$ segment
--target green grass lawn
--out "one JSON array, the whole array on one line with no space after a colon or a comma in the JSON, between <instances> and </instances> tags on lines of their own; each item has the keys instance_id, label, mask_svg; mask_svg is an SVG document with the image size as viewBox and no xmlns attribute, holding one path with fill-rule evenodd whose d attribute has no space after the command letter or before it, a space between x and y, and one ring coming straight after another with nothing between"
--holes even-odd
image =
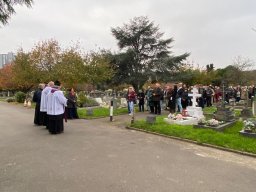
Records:
<instances>
[{"instance_id":1,"label":"green grass lawn","mask_svg":"<svg viewBox=\"0 0 256 192\"><path fill-rule=\"evenodd\" d=\"M250 138L239 135L239 131L242 130L243 124L241 121L236 122L232 127L228 128L223 132L219 132L209 129L203 129L195 128L191 125L171 125L163 121L163 117L157 117L157 120L155 124L149 124L145 122L145 120L136 121L132 126L133 127L140 129L158 133L166 135L171 136L187 139L195 141L199 143L205 143L236 150L253 153L256 154L256 138Z\"/></svg>"},{"instance_id":2,"label":"green grass lawn","mask_svg":"<svg viewBox=\"0 0 256 192\"><path fill-rule=\"evenodd\" d=\"M7 98L5 97L0 97L0 101L6 101Z\"/></svg>"},{"instance_id":3,"label":"green grass lawn","mask_svg":"<svg viewBox=\"0 0 256 192\"><path fill-rule=\"evenodd\" d=\"M87 115L86 112L86 108L78 108L78 114L79 118L91 119L95 118L108 117L110 116L110 112L109 108L97 107L99 108L94 108L93 111L93 115ZM113 112L114 117L116 115L128 114L128 109L126 108L117 108L119 109L114 109Z\"/></svg>"}]
</instances>

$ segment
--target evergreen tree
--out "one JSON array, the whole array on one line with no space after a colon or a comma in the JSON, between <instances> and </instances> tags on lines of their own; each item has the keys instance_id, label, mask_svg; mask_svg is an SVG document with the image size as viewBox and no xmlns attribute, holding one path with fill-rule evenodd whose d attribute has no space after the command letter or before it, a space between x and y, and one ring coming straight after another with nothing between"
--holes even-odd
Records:
<instances>
[{"instance_id":1,"label":"evergreen tree","mask_svg":"<svg viewBox=\"0 0 256 192\"><path fill-rule=\"evenodd\" d=\"M147 17L136 17L130 21L130 23L126 24L122 27L111 28L112 33L118 41L118 45L122 52L116 55L113 60L115 68L117 72L115 77L116 83L128 83L133 85L137 90L144 85L144 84L148 79L155 80L160 80L169 75L171 71L176 70L183 60L185 60L190 54L186 53L179 56L175 56L171 55L170 45L173 41L173 38L163 39L164 33L159 32L159 27L154 25Z\"/></svg>"},{"instance_id":2,"label":"evergreen tree","mask_svg":"<svg viewBox=\"0 0 256 192\"><path fill-rule=\"evenodd\" d=\"M4 24L3 25L7 24L9 19L10 19L11 15L15 13L14 6L14 5L18 4L21 5L25 4L27 7L31 7L31 6L33 2L33 0L0 0L0 23Z\"/></svg>"}]
</instances>

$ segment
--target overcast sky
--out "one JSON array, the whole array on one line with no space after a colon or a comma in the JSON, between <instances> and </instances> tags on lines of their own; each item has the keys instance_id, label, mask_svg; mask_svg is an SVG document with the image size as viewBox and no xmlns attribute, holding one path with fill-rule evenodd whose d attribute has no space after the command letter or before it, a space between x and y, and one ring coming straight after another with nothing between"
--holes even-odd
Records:
<instances>
[{"instance_id":1,"label":"overcast sky","mask_svg":"<svg viewBox=\"0 0 256 192\"><path fill-rule=\"evenodd\" d=\"M0 53L15 52L20 46L28 52L39 41L55 38L63 47L69 46L78 41L81 43L81 46L85 51L100 48L110 49L114 51L118 50L117 42L110 31L111 27L117 27L129 22L130 19L139 16L146 16L157 25L159 25L160 31L165 33L165 38L174 37L174 41L172 51L177 55L187 52L192 53L188 60L196 66L204 66L208 64L213 63L216 68L223 68L228 65L232 64L235 57L240 56L256 61L256 0L89 0L34 0L33 8L29 9L25 6L21 7L16 7L16 14L9 20L9 24L0 29Z\"/></svg>"}]
</instances>

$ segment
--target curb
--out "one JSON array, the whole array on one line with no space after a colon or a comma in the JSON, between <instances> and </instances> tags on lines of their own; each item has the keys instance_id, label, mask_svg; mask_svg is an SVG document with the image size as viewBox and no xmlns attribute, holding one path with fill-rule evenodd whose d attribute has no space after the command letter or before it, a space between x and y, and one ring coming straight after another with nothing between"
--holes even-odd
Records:
<instances>
[{"instance_id":1,"label":"curb","mask_svg":"<svg viewBox=\"0 0 256 192\"><path fill-rule=\"evenodd\" d=\"M202 146L209 147L225 151L230 152L236 153L242 155L244 155L256 158L256 154L251 153L247 152L240 151L223 147L213 145L205 143L201 143L191 140L178 137L166 135L155 132L145 130L136 128L134 127L127 126L124 128L128 129L138 131L155 135L164 137L173 139L190 143Z\"/></svg>"}]
</instances>

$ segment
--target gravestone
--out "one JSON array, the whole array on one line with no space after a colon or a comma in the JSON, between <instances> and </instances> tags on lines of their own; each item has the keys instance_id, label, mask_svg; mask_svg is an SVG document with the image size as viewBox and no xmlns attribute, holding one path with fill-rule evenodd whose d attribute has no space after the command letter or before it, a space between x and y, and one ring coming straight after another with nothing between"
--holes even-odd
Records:
<instances>
[{"instance_id":1,"label":"gravestone","mask_svg":"<svg viewBox=\"0 0 256 192\"><path fill-rule=\"evenodd\" d=\"M95 100L98 104L102 105L103 103L102 98L98 97L99 98L95 98Z\"/></svg>"},{"instance_id":2,"label":"gravestone","mask_svg":"<svg viewBox=\"0 0 256 192\"><path fill-rule=\"evenodd\" d=\"M197 125L198 123L198 118L194 117L185 117L181 119L165 118L164 117L164 121L170 124L186 125Z\"/></svg>"},{"instance_id":3,"label":"gravestone","mask_svg":"<svg viewBox=\"0 0 256 192\"><path fill-rule=\"evenodd\" d=\"M198 89L194 87L192 90L192 94L188 94L188 96L192 96L192 106L188 106L186 109L188 115L192 117L196 117L196 118L200 119L204 117L203 112L201 107L197 107L197 103L196 101L197 97L201 97L201 94L198 94Z\"/></svg>"},{"instance_id":4,"label":"gravestone","mask_svg":"<svg viewBox=\"0 0 256 192\"><path fill-rule=\"evenodd\" d=\"M93 109L91 108L87 108L86 113L87 116L92 116L93 114Z\"/></svg>"},{"instance_id":5,"label":"gravestone","mask_svg":"<svg viewBox=\"0 0 256 192\"><path fill-rule=\"evenodd\" d=\"M198 93L198 89L194 87L191 92L192 92L192 94L188 94L188 96L192 97L192 101L191 99L192 103L192 107L196 107L197 105L197 100L196 102L197 97L201 97L201 94Z\"/></svg>"},{"instance_id":6,"label":"gravestone","mask_svg":"<svg viewBox=\"0 0 256 192\"><path fill-rule=\"evenodd\" d=\"M156 122L156 116L154 116L150 115L152 116L147 116L146 118L146 122L150 124L152 124Z\"/></svg>"},{"instance_id":7,"label":"gravestone","mask_svg":"<svg viewBox=\"0 0 256 192\"><path fill-rule=\"evenodd\" d=\"M248 94L248 89L246 92L246 103L244 107L241 112L241 115L242 119L245 119L253 117L253 113L251 109L250 110L249 106L251 102L249 99Z\"/></svg>"},{"instance_id":8,"label":"gravestone","mask_svg":"<svg viewBox=\"0 0 256 192\"><path fill-rule=\"evenodd\" d=\"M217 110L213 115L214 119L218 120L219 121L230 122L234 121L235 117L233 108L231 107L226 107L225 104L225 98L226 90L225 90L227 86L223 80L222 83L222 102L220 106L217 106Z\"/></svg>"},{"instance_id":9,"label":"gravestone","mask_svg":"<svg viewBox=\"0 0 256 192\"><path fill-rule=\"evenodd\" d=\"M126 98L122 98L120 99L121 101L121 107L127 107L128 106Z\"/></svg>"},{"instance_id":10,"label":"gravestone","mask_svg":"<svg viewBox=\"0 0 256 192\"><path fill-rule=\"evenodd\" d=\"M113 101L113 109L117 109L117 99L116 98L112 98L111 101Z\"/></svg>"},{"instance_id":11,"label":"gravestone","mask_svg":"<svg viewBox=\"0 0 256 192\"><path fill-rule=\"evenodd\" d=\"M218 120L219 121L229 122L234 121L235 117L233 108L229 107L218 106L217 109L217 110L213 115L214 119Z\"/></svg>"},{"instance_id":12,"label":"gravestone","mask_svg":"<svg viewBox=\"0 0 256 192\"><path fill-rule=\"evenodd\" d=\"M256 97L254 97L252 103L252 110L254 117L256 114Z\"/></svg>"}]
</instances>

